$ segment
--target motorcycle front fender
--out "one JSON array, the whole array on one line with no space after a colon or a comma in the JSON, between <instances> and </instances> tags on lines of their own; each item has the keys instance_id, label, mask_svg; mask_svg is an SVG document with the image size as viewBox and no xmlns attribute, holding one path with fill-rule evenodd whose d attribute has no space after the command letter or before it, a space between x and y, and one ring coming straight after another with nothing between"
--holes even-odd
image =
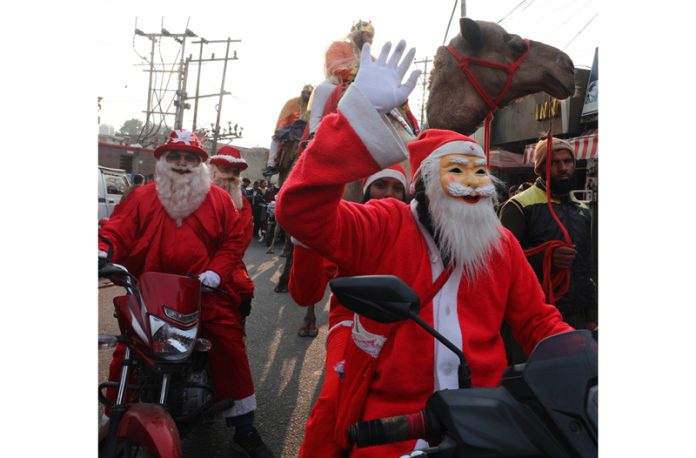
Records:
<instances>
[{"instance_id":1,"label":"motorcycle front fender","mask_svg":"<svg viewBox=\"0 0 696 458\"><path fill-rule=\"evenodd\" d=\"M154 404L133 404L128 408L119 425L117 436L121 438L125 438L144 447L160 457L182 458L180 438L177 427L170 415L162 406Z\"/></svg>"}]
</instances>

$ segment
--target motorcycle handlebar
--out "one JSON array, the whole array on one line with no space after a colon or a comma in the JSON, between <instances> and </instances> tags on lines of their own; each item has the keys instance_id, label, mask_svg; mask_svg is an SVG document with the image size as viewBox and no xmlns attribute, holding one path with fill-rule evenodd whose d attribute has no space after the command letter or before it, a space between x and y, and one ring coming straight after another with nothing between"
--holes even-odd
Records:
<instances>
[{"instance_id":1,"label":"motorcycle handlebar","mask_svg":"<svg viewBox=\"0 0 696 458\"><path fill-rule=\"evenodd\" d=\"M385 418L370 420L356 423L348 428L348 432L349 442L356 445L359 448L396 442L420 438L425 438L427 429L424 410L416 413Z\"/></svg>"}]
</instances>

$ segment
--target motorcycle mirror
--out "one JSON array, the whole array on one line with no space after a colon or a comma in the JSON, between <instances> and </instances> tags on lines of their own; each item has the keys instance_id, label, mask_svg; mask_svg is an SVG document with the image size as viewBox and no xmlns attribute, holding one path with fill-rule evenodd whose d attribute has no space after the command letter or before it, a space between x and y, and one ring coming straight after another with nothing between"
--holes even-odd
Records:
<instances>
[{"instance_id":1,"label":"motorcycle mirror","mask_svg":"<svg viewBox=\"0 0 696 458\"><path fill-rule=\"evenodd\" d=\"M404 320L418 314L420 305L419 297L410 287L399 278L393 275L369 275L365 276L346 277L333 279L329 283L331 290L341 303L351 310L361 315L382 323L390 323Z\"/></svg>"}]
</instances>

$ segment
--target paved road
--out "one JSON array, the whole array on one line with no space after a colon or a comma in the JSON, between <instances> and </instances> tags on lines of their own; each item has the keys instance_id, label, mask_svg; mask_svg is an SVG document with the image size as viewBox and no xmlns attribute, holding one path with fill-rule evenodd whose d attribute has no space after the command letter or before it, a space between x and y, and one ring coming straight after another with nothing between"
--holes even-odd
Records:
<instances>
[{"instance_id":1,"label":"paved road","mask_svg":"<svg viewBox=\"0 0 696 458\"><path fill-rule=\"evenodd\" d=\"M287 293L283 294L274 293L273 289L282 269L285 258L278 256L282 248L278 245L275 255L265 254L266 247L254 239L245 255L245 262L256 286L256 291L251 314L247 321L248 349L256 390L257 402L256 424L262 436L277 457L296 457L304 435L304 429L310 410L320 390L324 361L324 347L327 329L328 292L317 309L319 334L315 339L298 337L296 332L302 321L304 310L296 305ZM186 457L242 457L246 456L232 441L233 431L225 426L223 421L217 421L211 424L200 426L184 439L183 448ZM99 333L117 333L117 327L113 316L112 297L122 293L122 289L114 286L105 286L101 283L99 291ZM106 380L110 351L101 351L99 361L99 381Z\"/></svg>"}]
</instances>

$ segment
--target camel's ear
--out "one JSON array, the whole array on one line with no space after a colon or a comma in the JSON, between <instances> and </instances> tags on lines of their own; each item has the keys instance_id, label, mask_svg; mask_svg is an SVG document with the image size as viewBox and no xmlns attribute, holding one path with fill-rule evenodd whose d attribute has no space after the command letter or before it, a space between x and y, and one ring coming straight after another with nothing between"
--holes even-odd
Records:
<instances>
[{"instance_id":1,"label":"camel's ear","mask_svg":"<svg viewBox=\"0 0 696 458\"><path fill-rule=\"evenodd\" d=\"M472 49L473 50L479 50L482 46L483 42L480 29L476 21L463 16L460 20L460 28L462 36Z\"/></svg>"}]
</instances>

